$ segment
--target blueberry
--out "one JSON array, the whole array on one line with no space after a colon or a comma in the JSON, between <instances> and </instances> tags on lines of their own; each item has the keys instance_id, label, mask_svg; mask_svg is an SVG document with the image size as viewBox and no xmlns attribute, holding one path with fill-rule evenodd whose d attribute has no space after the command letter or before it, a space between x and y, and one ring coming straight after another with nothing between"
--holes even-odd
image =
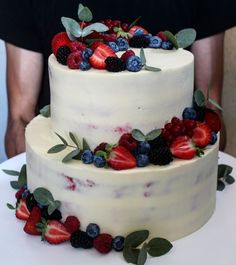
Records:
<instances>
[{"instance_id":1,"label":"blueberry","mask_svg":"<svg viewBox=\"0 0 236 265\"><path fill-rule=\"evenodd\" d=\"M80 70L85 71L89 70L91 67L92 66L88 63L90 62L84 61L82 61L79 66Z\"/></svg>"},{"instance_id":2,"label":"blueberry","mask_svg":"<svg viewBox=\"0 0 236 265\"><path fill-rule=\"evenodd\" d=\"M149 163L149 158L147 154L139 154L139 156L138 154L136 158L137 162L137 167L144 167L148 165Z\"/></svg>"},{"instance_id":3,"label":"blueberry","mask_svg":"<svg viewBox=\"0 0 236 265\"><path fill-rule=\"evenodd\" d=\"M213 145L216 143L218 138L217 133L213 132L212 131L211 140L210 144Z\"/></svg>"},{"instance_id":4,"label":"blueberry","mask_svg":"<svg viewBox=\"0 0 236 265\"><path fill-rule=\"evenodd\" d=\"M92 152L93 151L87 150L85 150L82 154L81 159L84 164L89 164L93 163L94 156Z\"/></svg>"},{"instance_id":5,"label":"blueberry","mask_svg":"<svg viewBox=\"0 0 236 265\"><path fill-rule=\"evenodd\" d=\"M145 33L143 29L139 28L135 30L134 35L135 36L144 35Z\"/></svg>"},{"instance_id":6,"label":"blueberry","mask_svg":"<svg viewBox=\"0 0 236 265\"><path fill-rule=\"evenodd\" d=\"M150 42L149 47L152 48L160 48L162 44L162 42L161 38L157 36L154 36L150 38Z\"/></svg>"},{"instance_id":7,"label":"blueberry","mask_svg":"<svg viewBox=\"0 0 236 265\"><path fill-rule=\"evenodd\" d=\"M26 198L30 195L30 191L27 189L26 188L22 194L22 198Z\"/></svg>"},{"instance_id":8,"label":"blueberry","mask_svg":"<svg viewBox=\"0 0 236 265\"><path fill-rule=\"evenodd\" d=\"M128 41L126 39L122 38L118 38L116 42L117 46L118 44L119 50L120 51L124 51L128 50L129 46Z\"/></svg>"},{"instance_id":9,"label":"blueberry","mask_svg":"<svg viewBox=\"0 0 236 265\"><path fill-rule=\"evenodd\" d=\"M148 142L144 141L140 142L138 144L138 154L148 154L150 150L150 144Z\"/></svg>"},{"instance_id":10,"label":"blueberry","mask_svg":"<svg viewBox=\"0 0 236 265\"><path fill-rule=\"evenodd\" d=\"M116 42L111 41L109 42L108 43L108 44L110 47L114 52L118 52L119 50L119 48L117 44L116 43Z\"/></svg>"},{"instance_id":11,"label":"blueberry","mask_svg":"<svg viewBox=\"0 0 236 265\"><path fill-rule=\"evenodd\" d=\"M184 110L182 115L183 119L187 119L194 120L197 118L197 113L195 109L191 107L186 107Z\"/></svg>"},{"instance_id":12,"label":"blueberry","mask_svg":"<svg viewBox=\"0 0 236 265\"><path fill-rule=\"evenodd\" d=\"M100 233L100 229L98 225L93 223L91 223L87 226L86 231L87 235L88 235L92 238L96 238Z\"/></svg>"},{"instance_id":13,"label":"blueberry","mask_svg":"<svg viewBox=\"0 0 236 265\"><path fill-rule=\"evenodd\" d=\"M150 41L152 37L153 37L151 33L147 34L144 36Z\"/></svg>"},{"instance_id":14,"label":"blueberry","mask_svg":"<svg viewBox=\"0 0 236 265\"><path fill-rule=\"evenodd\" d=\"M96 156L95 154L93 162L96 167L100 168L105 167L106 163L106 162L105 158L101 156Z\"/></svg>"},{"instance_id":15,"label":"blueberry","mask_svg":"<svg viewBox=\"0 0 236 265\"><path fill-rule=\"evenodd\" d=\"M89 56L90 58L93 53L93 50L89 48L85 48L87 49L83 50L82 54L82 58L85 60L88 60L89 58Z\"/></svg>"},{"instance_id":16,"label":"blueberry","mask_svg":"<svg viewBox=\"0 0 236 265\"><path fill-rule=\"evenodd\" d=\"M173 44L169 41L163 41L161 45L161 48L167 50L171 50L173 48Z\"/></svg>"},{"instance_id":17,"label":"blueberry","mask_svg":"<svg viewBox=\"0 0 236 265\"><path fill-rule=\"evenodd\" d=\"M141 60L138 56L131 56L127 59L126 64L127 70L133 72L137 72L141 70L143 66Z\"/></svg>"},{"instance_id":18,"label":"blueberry","mask_svg":"<svg viewBox=\"0 0 236 265\"><path fill-rule=\"evenodd\" d=\"M124 247L124 242L125 238L122 236L115 236L117 237L113 238L112 242L112 246L114 250L118 251L122 251Z\"/></svg>"}]
</instances>

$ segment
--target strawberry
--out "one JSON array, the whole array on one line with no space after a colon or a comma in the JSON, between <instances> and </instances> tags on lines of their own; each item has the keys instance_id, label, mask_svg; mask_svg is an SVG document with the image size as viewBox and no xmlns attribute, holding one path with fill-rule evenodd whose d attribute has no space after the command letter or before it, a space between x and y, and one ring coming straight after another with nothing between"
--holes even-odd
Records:
<instances>
[{"instance_id":1,"label":"strawberry","mask_svg":"<svg viewBox=\"0 0 236 265\"><path fill-rule=\"evenodd\" d=\"M129 32L133 37L134 35L137 31L139 31L146 35L147 33L148 35L148 31L144 28L140 26L136 25L132 26L129 30Z\"/></svg>"},{"instance_id":2,"label":"strawberry","mask_svg":"<svg viewBox=\"0 0 236 265\"><path fill-rule=\"evenodd\" d=\"M54 55L56 56L57 52L58 49L63 46L68 46L68 47L70 46L70 42L71 42L66 32L61 32L59 33L58 33L53 37L51 45L52 45L52 50Z\"/></svg>"},{"instance_id":3,"label":"strawberry","mask_svg":"<svg viewBox=\"0 0 236 265\"><path fill-rule=\"evenodd\" d=\"M116 170L130 169L135 167L136 165L136 160L135 158L125 147L121 146L117 146L113 148L109 156L108 161L107 161L110 166L111 167Z\"/></svg>"},{"instance_id":4,"label":"strawberry","mask_svg":"<svg viewBox=\"0 0 236 265\"><path fill-rule=\"evenodd\" d=\"M211 129L212 131L216 132L216 133L220 131L221 127L221 121L219 115L215 112L211 110L207 110L205 114L204 119L207 124Z\"/></svg>"},{"instance_id":5,"label":"strawberry","mask_svg":"<svg viewBox=\"0 0 236 265\"><path fill-rule=\"evenodd\" d=\"M183 159L192 159L197 153L197 151L194 146L191 140L188 136L179 136L181 137L177 137L172 143L170 147L170 148L172 155L178 158Z\"/></svg>"},{"instance_id":6,"label":"strawberry","mask_svg":"<svg viewBox=\"0 0 236 265\"><path fill-rule=\"evenodd\" d=\"M203 148L207 146L211 141L212 136L210 127L207 124L203 123L199 123L193 131L193 136L192 138L195 145L201 148Z\"/></svg>"},{"instance_id":7,"label":"strawberry","mask_svg":"<svg viewBox=\"0 0 236 265\"><path fill-rule=\"evenodd\" d=\"M45 219L38 225L37 226L42 233L42 240L46 240L48 243L53 244L59 244L66 241L70 240L70 238L71 234L67 231L66 227L60 222L56 220L50 220L46 222Z\"/></svg>"},{"instance_id":8,"label":"strawberry","mask_svg":"<svg viewBox=\"0 0 236 265\"><path fill-rule=\"evenodd\" d=\"M41 209L38 207L34 207L31 212L29 217L25 224L24 229L25 232L32 235L39 235L41 234L38 230L36 226L40 221L41 219Z\"/></svg>"},{"instance_id":9,"label":"strawberry","mask_svg":"<svg viewBox=\"0 0 236 265\"><path fill-rule=\"evenodd\" d=\"M95 68L100 69L104 69L106 68L106 64L105 62L106 58L111 57L117 57L117 56L114 52L109 46L104 44L100 44L94 51L93 55L89 58L90 64Z\"/></svg>"},{"instance_id":10,"label":"strawberry","mask_svg":"<svg viewBox=\"0 0 236 265\"><path fill-rule=\"evenodd\" d=\"M19 203L17 203L16 209L16 213L15 213L17 218L21 220L27 220L29 218L30 214L30 213L27 207L26 202L26 198L22 198Z\"/></svg>"},{"instance_id":11,"label":"strawberry","mask_svg":"<svg viewBox=\"0 0 236 265\"><path fill-rule=\"evenodd\" d=\"M100 41L96 41L92 43L90 47L93 51L99 46L102 44L104 44L104 42Z\"/></svg>"},{"instance_id":12,"label":"strawberry","mask_svg":"<svg viewBox=\"0 0 236 265\"><path fill-rule=\"evenodd\" d=\"M160 38L161 38L162 41L168 41L168 39L163 31L161 31L155 35L158 36Z\"/></svg>"}]
</instances>

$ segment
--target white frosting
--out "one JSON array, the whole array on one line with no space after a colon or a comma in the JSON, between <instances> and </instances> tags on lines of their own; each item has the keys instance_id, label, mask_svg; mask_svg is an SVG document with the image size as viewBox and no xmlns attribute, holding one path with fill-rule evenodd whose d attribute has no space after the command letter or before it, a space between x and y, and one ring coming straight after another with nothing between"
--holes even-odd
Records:
<instances>
[{"instance_id":1,"label":"white frosting","mask_svg":"<svg viewBox=\"0 0 236 265\"><path fill-rule=\"evenodd\" d=\"M53 54L49 59L49 64L51 95L51 113L53 130L64 136L71 132L77 134L80 139L85 138L92 149L101 142L116 143L123 132L130 132L131 129L141 129L145 134L156 128L160 128L170 119L174 116L180 117L184 108L191 105L193 92L193 57L191 53L182 49L169 51L158 49L145 49L145 53L148 65L161 68L162 72L152 72L143 70L138 73L133 73L126 71L118 73L111 73L104 70L100 70L92 69L85 72L78 70L72 70L65 66L59 64ZM139 53L138 49L134 52Z\"/></svg>"},{"instance_id":2,"label":"white frosting","mask_svg":"<svg viewBox=\"0 0 236 265\"><path fill-rule=\"evenodd\" d=\"M203 157L190 160L177 160L166 166L151 166L121 171L117 171L110 169L99 169L92 165L85 165L78 161L72 161L65 164L61 162L64 156L70 152L70 148L58 154L47 154L47 150L60 141L51 128L51 119L38 116L26 127L27 168L28 184L30 190L40 187L48 188L53 194L54 198L62 202L62 213L64 217L68 215L78 215L84 230L91 221L99 224L103 232L107 232L113 235L126 235L134 230L148 229L152 236L164 237L170 240L175 240L191 233L198 229L207 222L214 210L217 178L217 166L218 144L206 150Z\"/></svg>"}]
</instances>

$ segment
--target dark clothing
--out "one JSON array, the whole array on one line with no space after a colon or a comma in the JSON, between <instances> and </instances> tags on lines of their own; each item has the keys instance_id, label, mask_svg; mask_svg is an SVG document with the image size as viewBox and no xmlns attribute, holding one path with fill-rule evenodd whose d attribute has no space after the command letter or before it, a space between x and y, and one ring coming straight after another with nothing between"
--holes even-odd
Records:
<instances>
[{"instance_id":1,"label":"dark clothing","mask_svg":"<svg viewBox=\"0 0 236 265\"><path fill-rule=\"evenodd\" d=\"M138 23L154 34L162 30L168 30L174 33L182 29L190 27L196 29L198 39L210 36L223 31L235 25L236 25L236 17L234 13L236 9L236 0L226 0L220 3L213 0L128 0L110 1L102 0L96 1L82 0L19 0L0 0L0 38L19 47L43 53L44 59L44 74L41 92L39 99L39 108L49 103L49 93L47 59L51 52L51 40L56 33L64 30L60 20L62 16L70 17L77 20L78 5L81 1L84 6L88 6L93 13L94 17L93 22L109 18L114 19L118 19L124 22L130 23L135 20L138 16L143 16Z\"/></svg>"}]
</instances>

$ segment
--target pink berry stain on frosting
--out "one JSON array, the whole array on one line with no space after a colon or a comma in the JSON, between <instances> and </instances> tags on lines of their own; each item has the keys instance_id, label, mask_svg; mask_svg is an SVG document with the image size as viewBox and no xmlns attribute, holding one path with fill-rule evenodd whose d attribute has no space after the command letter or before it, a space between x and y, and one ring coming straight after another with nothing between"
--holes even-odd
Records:
<instances>
[{"instance_id":1,"label":"pink berry stain on frosting","mask_svg":"<svg viewBox=\"0 0 236 265\"><path fill-rule=\"evenodd\" d=\"M131 126L127 124L128 125L122 126L118 126L113 129L114 132L119 134L120 135L127 133L130 133L132 131L132 127Z\"/></svg>"}]
</instances>

